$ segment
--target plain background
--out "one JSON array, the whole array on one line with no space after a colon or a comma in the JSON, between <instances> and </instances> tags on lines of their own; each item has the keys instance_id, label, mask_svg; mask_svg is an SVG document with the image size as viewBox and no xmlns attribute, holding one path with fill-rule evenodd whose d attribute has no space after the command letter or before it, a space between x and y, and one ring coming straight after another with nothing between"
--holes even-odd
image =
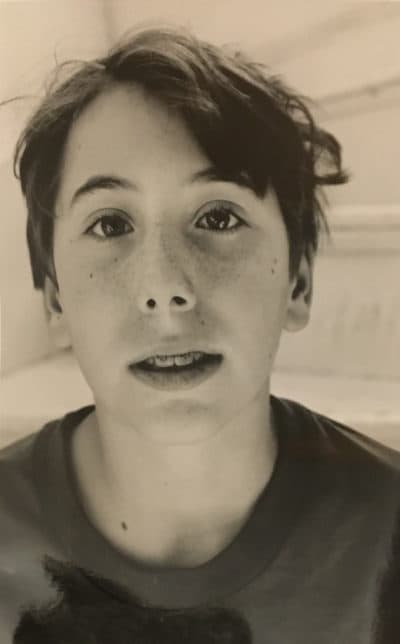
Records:
<instances>
[{"instance_id":1,"label":"plain background","mask_svg":"<svg viewBox=\"0 0 400 644\"><path fill-rule=\"evenodd\" d=\"M277 371L304 383L301 374L345 384L349 380L365 383L351 394L360 408L371 391L386 391L385 405L400 418L400 393L395 396L396 386L400 392L400 176L399 172L400 118L400 2L341 2L245 0L203 0L180 2L176 0L129 1L121 0L80 0L24 1L0 2L0 143L1 236L0 241L1 308L1 368L4 382L54 353L56 347L46 325L41 295L33 291L25 239L25 208L12 172L13 147L27 117L43 91L45 81L56 61L93 57L101 53L129 27L162 21L190 27L198 36L242 49L283 76L288 83L314 100L314 112L320 123L337 135L343 146L344 165L352 173L352 181L347 186L329 190L329 214L334 241L325 244L317 265L312 321L302 335L284 336L278 357ZM31 383L31 395L35 398L35 386ZM26 97L20 100L7 102L18 96ZM10 401L5 399L5 408L10 409Z\"/></svg>"}]
</instances>

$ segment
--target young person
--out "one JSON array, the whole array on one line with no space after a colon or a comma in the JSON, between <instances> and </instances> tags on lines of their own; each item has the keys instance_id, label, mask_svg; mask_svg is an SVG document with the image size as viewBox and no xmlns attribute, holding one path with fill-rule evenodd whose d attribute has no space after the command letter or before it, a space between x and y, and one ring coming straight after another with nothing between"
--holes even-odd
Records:
<instances>
[{"instance_id":1,"label":"young person","mask_svg":"<svg viewBox=\"0 0 400 644\"><path fill-rule=\"evenodd\" d=\"M400 505L400 454L344 426L270 392L270 376L282 331L299 331L307 324L311 305L313 260L324 221L320 188L347 180L341 166L339 143L330 134L317 127L303 102L280 81L241 55L228 53L176 29L140 31L116 46L106 57L82 65L51 89L25 129L17 147L16 164L28 210L28 237L35 287L43 290L52 324L70 334L71 342L96 404L73 412L1 451L0 631L5 642L34 610L44 610L55 595L42 563L47 555L119 586L153 610L229 610L247 622L254 643L373 643L382 582L387 573L397 511ZM386 591L385 602L397 600Z\"/></svg>"}]
</instances>

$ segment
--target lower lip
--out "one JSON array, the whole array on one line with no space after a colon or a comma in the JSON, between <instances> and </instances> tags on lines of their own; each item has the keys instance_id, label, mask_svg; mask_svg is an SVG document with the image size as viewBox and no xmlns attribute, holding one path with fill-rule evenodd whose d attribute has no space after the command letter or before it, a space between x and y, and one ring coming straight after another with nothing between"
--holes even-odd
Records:
<instances>
[{"instance_id":1,"label":"lower lip","mask_svg":"<svg viewBox=\"0 0 400 644\"><path fill-rule=\"evenodd\" d=\"M142 369L134 365L129 365L130 372L140 381L158 390L173 391L181 389L190 389L200 384L215 374L221 366L223 359L221 355L207 361L201 361L187 368L174 371L166 371L161 370L155 371Z\"/></svg>"}]
</instances>

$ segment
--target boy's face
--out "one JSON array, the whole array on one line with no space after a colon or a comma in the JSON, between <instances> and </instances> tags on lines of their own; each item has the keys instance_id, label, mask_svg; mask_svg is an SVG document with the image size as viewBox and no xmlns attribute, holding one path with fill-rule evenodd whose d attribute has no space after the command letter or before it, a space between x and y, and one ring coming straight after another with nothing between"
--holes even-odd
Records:
<instances>
[{"instance_id":1,"label":"boy's face","mask_svg":"<svg viewBox=\"0 0 400 644\"><path fill-rule=\"evenodd\" d=\"M190 440L191 428L220 426L253 405L265 405L271 369L283 327L294 330L305 325L309 313L305 297L291 298L294 285L289 279L288 243L284 223L273 191L261 200L248 188L213 178L209 162L180 118L139 89L117 86L97 98L79 117L70 132L64 156L61 185L56 204L54 258L62 310L60 321L66 326L79 361L99 407L122 423L137 423L138 427L163 428L165 441L184 432L184 440ZM179 360L138 366L138 362L155 355L181 354L195 351L199 364L179 369ZM174 373L163 371L162 364L170 365Z\"/></svg>"}]
</instances>

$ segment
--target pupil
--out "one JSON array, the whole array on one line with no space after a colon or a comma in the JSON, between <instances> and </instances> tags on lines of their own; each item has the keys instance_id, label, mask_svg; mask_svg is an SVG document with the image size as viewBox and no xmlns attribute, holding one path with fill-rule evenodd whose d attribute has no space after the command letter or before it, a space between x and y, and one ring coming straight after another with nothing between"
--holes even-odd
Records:
<instances>
[{"instance_id":1,"label":"pupil","mask_svg":"<svg viewBox=\"0 0 400 644\"><path fill-rule=\"evenodd\" d=\"M103 233L107 236L122 234L124 231L124 222L119 220L115 218L104 218L102 222L102 227Z\"/></svg>"},{"instance_id":2,"label":"pupil","mask_svg":"<svg viewBox=\"0 0 400 644\"><path fill-rule=\"evenodd\" d=\"M218 213L214 213L209 216L211 225L212 225L218 228L218 229L222 229L226 227L229 221L229 214L224 212L220 212Z\"/></svg>"}]
</instances>

